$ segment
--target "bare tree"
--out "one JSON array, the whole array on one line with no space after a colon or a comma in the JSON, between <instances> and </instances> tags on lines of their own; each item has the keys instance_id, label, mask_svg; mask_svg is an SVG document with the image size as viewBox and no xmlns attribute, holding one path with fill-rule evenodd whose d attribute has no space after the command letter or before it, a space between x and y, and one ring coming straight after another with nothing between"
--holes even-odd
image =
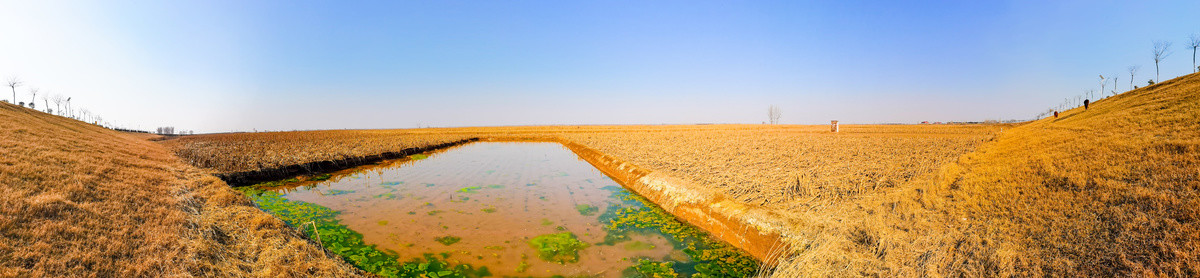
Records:
<instances>
[{"instance_id":1,"label":"bare tree","mask_svg":"<svg viewBox=\"0 0 1200 278\"><path fill-rule=\"evenodd\" d=\"M1117 94L1118 86L1119 75L1115 74L1111 76L1113 76L1113 80L1114 88L1111 92L1114 97Z\"/></svg>"},{"instance_id":2,"label":"bare tree","mask_svg":"<svg viewBox=\"0 0 1200 278\"><path fill-rule=\"evenodd\" d=\"M770 105L768 109L768 116L770 124L778 124L778 122L781 116L781 113L780 108L774 105Z\"/></svg>"},{"instance_id":3,"label":"bare tree","mask_svg":"<svg viewBox=\"0 0 1200 278\"><path fill-rule=\"evenodd\" d=\"M55 102L56 106L55 111L57 111L60 116L64 115L62 108L62 103L63 105L64 100L63 96L58 94L54 94L51 99L51 101Z\"/></svg>"},{"instance_id":4,"label":"bare tree","mask_svg":"<svg viewBox=\"0 0 1200 278\"><path fill-rule=\"evenodd\" d=\"M1155 83L1161 82L1159 71L1159 66L1160 62L1171 54L1172 54L1169 50L1172 43L1167 41L1154 41L1154 48L1153 52L1156 69L1156 76Z\"/></svg>"},{"instance_id":5,"label":"bare tree","mask_svg":"<svg viewBox=\"0 0 1200 278\"><path fill-rule=\"evenodd\" d=\"M11 103L16 104L16 99L17 101L15 90L16 87L23 85L23 82L16 76L11 76L6 84L11 88L13 97Z\"/></svg>"},{"instance_id":6,"label":"bare tree","mask_svg":"<svg viewBox=\"0 0 1200 278\"><path fill-rule=\"evenodd\" d=\"M1129 66L1127 69L1131 76L1130 81L1130 85L1129 90L1133 90L1134 89L1133 84L1134 84L1135 76L1136 71L1141 67L1139 66L1133 65L1135 66Z\"/></svg>"},{"instance_id":7,"label":"bare tree","mask_svg":"<svg viewBox=\"0 0 1200 278\"><path fill-rule=\"evenodd\" d=\"M1200 67L1197 67L1196 57L1197 49L1200 49L1200 35L1194 34L1189 36L1189 46L1193 51L1193 69L1194 73L1200 70Z\"/></svg>"},{"instance_id":8,"label":"bare tree","mask_svg":"<svg viewBox=\"0 0 1200 278\"><path fill-rule=\"evenodd\" d=\"M31 96L32 94L31 101L28 103L30 104L30 108L34 108L35 106L34 104L36 100L36 96L39 90L38 88L34 87L29 89Z\"/></svg>"}]
</instances>

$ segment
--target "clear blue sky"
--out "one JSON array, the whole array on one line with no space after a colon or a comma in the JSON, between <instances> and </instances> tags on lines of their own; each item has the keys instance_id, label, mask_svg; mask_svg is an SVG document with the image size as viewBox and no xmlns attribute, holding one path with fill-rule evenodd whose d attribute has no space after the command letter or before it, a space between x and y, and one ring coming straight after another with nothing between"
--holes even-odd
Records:
<instances>
[{"instance_id":1,"label":"clear blue sky","mask_svg":"<svg viewBox=\"0 0 1200 278\"><path fill-rule=\"evenodd\" d=\"M782 107L782 123L817 124L833 119L856 123L1025 119L1087 89L1099 89L1097 74L1120 75L1121 91L1128 89L1128 65L1141 65L1136 84L1143 85L1155 72L1150 50L1154 40L1172 40L1174 52L1162 66L1163 80L1190 73L1192 51L1186 47L1188 34L1200 33L1200 1L425 1L345 3L341 1L216 1L36 2L0 1L0 75L20 75L30 86L76 98L72 101L116 124L146 129L165 124L204 132L266 130L562 124L761 123L770 104ZM20 99L29 97L24 88L18 88Z\"/></svg>"}]
</instances>

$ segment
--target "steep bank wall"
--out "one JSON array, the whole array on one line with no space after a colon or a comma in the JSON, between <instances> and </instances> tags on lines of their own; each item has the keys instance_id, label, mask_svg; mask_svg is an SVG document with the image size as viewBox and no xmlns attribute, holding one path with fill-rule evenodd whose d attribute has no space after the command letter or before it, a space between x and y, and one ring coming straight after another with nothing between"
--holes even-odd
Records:
<instances>
[{"instance_id":1,"label":"steep bank wall","mask_svg":"<svg viewBox=\"0 0 1200 278\"><path fill-rule=\"evenodd\" d=\"M214 175L232 186L241 186L293 177L299 175L317 173L327 173L380 162L385 160L401 158L420 153L453 147L478 140L477 137L463 140L441 144L404 149L396 152L388 152L372 155L334 160L312 162L267 169Z\"/></svg>"}]
</instances>

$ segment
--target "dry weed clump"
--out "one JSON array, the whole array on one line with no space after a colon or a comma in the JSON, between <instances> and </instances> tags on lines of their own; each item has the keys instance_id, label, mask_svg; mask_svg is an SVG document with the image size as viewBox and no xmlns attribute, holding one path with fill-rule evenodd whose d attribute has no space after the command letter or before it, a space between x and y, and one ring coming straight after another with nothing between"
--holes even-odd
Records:
<instances>
[{"instance_id":1,"label":"dry weed clump","mask_svg":"<svg viewBox=\"0 0 1200 278\"><path fill-rule=\"evenodd\" d=\"M331 257L267 214L256 209L222 182L180 161L159 145L139 138L77 121L7 104L0 104L0 262L0 277L81 276L117 277L240 276L358 276L357 270ZM244 228L243 220L256 217L276 221L271 227Z\"/></svg>"}]
</instances>

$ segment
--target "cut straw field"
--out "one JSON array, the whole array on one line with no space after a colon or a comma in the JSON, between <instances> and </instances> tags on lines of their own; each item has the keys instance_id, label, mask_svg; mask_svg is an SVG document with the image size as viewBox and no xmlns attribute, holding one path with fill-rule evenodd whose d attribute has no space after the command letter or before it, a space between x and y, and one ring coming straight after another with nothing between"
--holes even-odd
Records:
<instances>
[{"instance_id":1,"label":"cut straw field","mask_svg":"<svg viewBox=\"0 0 1200 278\"><path fill-rule=\"evenodd\" d=\"M0 102L0 264L0 277L185 277L192 276L351 277L360 276L359 271L326 253L275 218L259 210L223 182L181 161L160 145L136 136Z\"/></svg>"}]
</instances>

